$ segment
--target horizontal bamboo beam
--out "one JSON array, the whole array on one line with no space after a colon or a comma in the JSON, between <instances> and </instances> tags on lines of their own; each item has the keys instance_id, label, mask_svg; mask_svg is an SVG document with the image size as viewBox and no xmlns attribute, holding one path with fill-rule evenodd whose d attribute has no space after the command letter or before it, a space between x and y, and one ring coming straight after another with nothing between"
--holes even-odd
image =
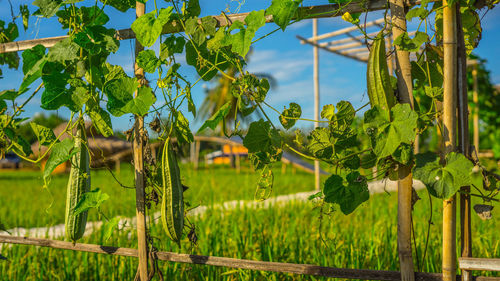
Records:
<instances>
[{"instance_id":1,"label":"horizontal bamboo beam","mask_svg":"<svg viewBox=\"0 0 500 281\"><path fill-rule=\"evenodd\" d=\"M346 269L320 266L314 265L259 261L209 256L182 254L170 252L155 252L156 259L166 261L193 264L207 265L252 270L267 271L328 277L337 278L372 280L397 281L401 280L400 273L396 271L368 270L364 269ZM90 244L76 243L54 240L35 238L0 235L0 243L17 244L37 246L68 250L138 258L138 249L105 246ZM416 280L425 281L442 281L441 273L422 273L416 272ZM490 277L476 277L475 281L499 281L500 278Z\"/></svg>"},{"instance_id":2,"label":"horizontal bamboo beam","mask_svg":"<svg viewBox=\"0 0 500 281\"><path fill-rule=\"evenodd\" d=\"M356 0L346 5L341 5L335 4L312 6L304 7L300 7L297 13L301 18L321 18L341 16L346 12L357 13L384 9L386 6L386 0L372 0L368 3L363 0ZM0 44L0 53L4 53L22 51L33 47L40 44L48 48L52 47L58 42L70 36L67 35L61 36L38 39L19 41ZM218 27L230 25L237 21L243 22L250 13L240 13L236 14L220 15L212 16L217 22ZM178 33L184 31L181 25L177 20L163 26L162 34ZM134 32L130 28L116 31L115 38L119 40L133 39L135 36ZM266 16L266 22L273 22L272 16ZM416 4L417 0L411 0L410 3Z\"/></svg>"},{"instance_id":3,"label":"horizontal bamboo beam","mask_svg":"<svg viewBox=\"0 0 500 281\"><path fill-rule=\"evenodd\" d=\"M348 54L364 52L368 51L367 47L365 45L364 47L348 49L344 50L341 51L341 54Z\"/></svg>"},{"instance_id":4,"label":"horizontal bamboo beam","mask_svg":"<svg viewBox=\"0 0 500 281\"><path fill-rule=\"evenodd\" d=\"M297 35L296 37L300 40L302 40L309 44L330 52L347 57L348 58L353 59L360 62L366 63L368 61L363 59L362 59L352 55L347 54L343 54L339 51L335 50L331 50L333 49L327 47L321 46L317 43L309 40L301 36Z\"/></svg>"},{"instance_id":5,"label":"horizontal bamboo beam","mask_svg":"<svg viewBox=\"0 0 500 281\"><path fill-rule=\"evenodd\" d=\"M308 37L308 41L317 41L328 38L337 36L342 35L346 33L358 30L358 26L351 26L342 29L327 33L309 38ZM359 25L363 28L365 28L373 26L384 22L385 20L383 17L382 19L378 19L374 21L366 23L365 25ZM385 6L386 2L385 4L384 2L384 8Z\"/></svg>"},{"instance_id":6,"label":"horizontal bamboo beam","mask_svg":"<svg viewBox=\"0 0 500 281\"><path fill-rule=\"evenodd\" d=\"M465 270L471 270L492 271L500 271L500 258L492 258L488 259L484 258L477 258L461 257L463 258L459 258L459 268Z\"/></svg>"},{"instance_id":7,"label":"horizontal bamboo beam","mask_svg":"<svg viewBox=\"0 0 500 281\"><path fill-rule=\"evenodd\" d=\"M351 49L349 48L357 47L365 45L364 42L354 42L346 44L330 47L327 49L334 51L338 51L346 49Z\"/></svg>"},{"instance_id":8,"label":"horizontal bamboo beam","mask_svg":"<svg viewBox=\"0 0 500 281\"><path fill-rule=\"evenodd\" d=\"M353 36L349 34L351 33L347 33L345 34L352 37L350 37L341 39L328 42L323 42L318 44L321 46L333 46L345 43L358 42L363 42L365 37L365 35L361 34L363 35ZM367 37L372 37L378 34L379 32L380 31L376 31L374 32L366 34L369 36ZM304 41L301 41L301 44L305 44L308 42Z\"/></svg>"}]
</instances>

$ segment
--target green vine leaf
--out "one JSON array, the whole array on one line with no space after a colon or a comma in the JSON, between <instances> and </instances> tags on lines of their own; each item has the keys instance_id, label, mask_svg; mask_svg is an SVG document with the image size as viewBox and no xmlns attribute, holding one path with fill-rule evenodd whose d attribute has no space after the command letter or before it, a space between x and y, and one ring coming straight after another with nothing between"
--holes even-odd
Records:
<instances>
[{"instance_id":1,"label":"green vine leaf","mask_svg":"<svg viewBox=\"0 0 500 281\"><path fill-rule=\"evenodd\" d=\"M335 106L332 104L327 104L326 106L325 104L321 112L321 118L328 119L326 120L333 121L335 114Z\"/></svg>"},{"instance_id":2,"label":"green vine leaf","mask_svg":"<svg viewBox=\"0 0 500 281\"><path fill-rule=\"evenodd\" d=\"M50 154L45 166L43 174L44 181L46 181L56 167L65 162L71 159L71 157L77 153L78 149L74 147L73 139L67 138L53 146Z\"/></svg>"},{"instance_id":3,"label":"green vine leaf","mask_svg":"<svg viewBox=\"0 0 500 281\"><path fill-rule=\"evenodd\" d=\"M360 175L358 171L355 171L348 174L345 179L346 185L344 184L344 180L341 176L335 175L330 176L325 182L323 190L324 198L325 202L338 204L342 212L346 215L351 213L361 204L369 199L369 194L368 185L365 177Z\"/></svg>"},{"instance_id":4,"label":"green vine leaf","mask_svg":"<svg viewBox=\"0 0 500 281\"><path fill-rule=\"evenodd\" d=\"M156 56L154 51L152 50L142 50L138 55L136 59L136 61L139 67L143 68L144 71L150 73L154 73L161 63Z\"/></svg>"},{"instance_id":5,"label":"green vine leaf","mask_svg":"<svg viewBox=\"0 0 500 281\"><path fill-rule=\"evenodd\" d=\"M302 2L302 0L272 0L271 6L266 9L266 15L272 15L275 23L284 31L289 24L291 20L297 12L299 6Z\"/></svg>"},{"instance_id":6,"label":"green vine leaf","mask_svg":"<svg viewBox=\"0 0 500 281\"><path fill-rule=\"evenodd\" d=\"M322 159L331 159L335 152L334 146L335 144L335 139L331 136L329 128L316 128L307 136L309 143L307 146L308 151L312 154L317 158Z\"/></svg>"},{"instance_id":7,"label":"green vine leaf","mask_svg":"<svg viewBox=\"0 0 500 281\"><path fill-rule=\"evenodd\" d=\"M44 57L46 48L42 45L39 44L32 48L24 51L22 54L23 61L23 65L22 69L24 74L26 75L28 71L32 69L36 63Z\"/></svg>"},{"instance_id":8,"label":"green vine leaf","mask_svg":"<svg viewBox=\"0 0 500 281\"><path fill-rule=\"evenodd\" d=\"M273 147L281 147L281 137L276 129L271 129L271 122L260 119L259 121L252 122L249 127L248 132L243 141L243 145L247 148L249 153L260 152L271 152L273 149Z\"/></svg>"},{"instance_id":9,"label":"green vine leaf","mask_svg":"<svg viewBox=\"0 0 500 281\"><path fill-rule=\"evenodd\" d=\"M411 109L410 104L397 104L390 110L390 119L387 118L387 115L384 110L377 106L367 111L364 116L364 124L363 126L368 136L370 136L372 141L372 147L375 153L378 157L380 159L393 154L402 143L408 144L412 144L415 138L416 133L418 114Z\"/></svg>"},{"instance_id":10,"label":"green vine leaf","mask_svg":"<svg viewBox=\"0 0 500 281\"><path fill-rule=\"evenodd\" d=\"M30 125L38 140L40 145L48 145L52 143L52 142L56 140L56 137L51 129L44 126L38 124L34 122L30 122Z\"/></svg>"},{"instance_id":11,"label":"green vine leaf","mask_svg":"<svg viewBox=\"0 0 500 281\"><path fill-rule=\"evenodd\" d=\"M426 186L430 194L438 198L447 199L451 197L463 186L467 186L472 184L473 163L460 153L452 152L446 155L444 166L440 164L440 161L436 155L431 153L421 154L416 154L416 166L414 169L414 177L422 181Z\"/></svg>"},{"instance_id":12,"label":"green vine leaf","mask_svg":"<svg viewBox=\"0 0 500 281\"><path fill-rule=\"evenodd\" d=\"M272 190L274 179L274 175L272 171L267 164L261 171L260 176L255 194L255 199L258 200L262 201L263 200L268 199L272 192Z\"/></svg>"},{"instance_id":13,"label":"green vine leaf","mask_svg":"<svg viewBox=\"0 0 500 281\"><path fill-rule=\"evenodd\" d=\"M122 12L126 12L128 10L132 8L135 8L136 2L135 0L98 0L101 2L113 7L118 10Z\"/></svg>"},{"instance_id":14,"label":"green vine leaf","mask_svg":"<svg viewBox=\"0 0 500 281\"><path fill-rule=\"evenodd\" d=\"M288 110L286 107L280 116L279 119L284 128L287 130L294 126L298 118L300 118L302 112L301 109L300 105L296 103L291 103L290 102Z\"/></svg>"},{"instance_id":15,"label":"green vine leaf","mask_svg":"<svg viewBox=\"0 0 500 281\"><path fill-rule=\"evenodd\" d=\"M33 15L41 15L44 17L49 18L53 16L59 9L63 2L62 0L35 0L34 2L33 0L33 5L39 7L39 10L35 11Z\"/></svg>"},{"instance_id":16,"label":"green vine leaf","mask_svg":"<svg viewBox=\"0 0 500 281\"><path fill-rule=\"evenodd\" d=\"M187 3L186 9L185 11L188 17L197 17L199 16L201 12L201 8L199 2L199 0L189 0Z\"/></svg>"},{"instance_id":17,"label":"green vine leaf","mask_svg":"<svg viewBox=\"0 0 500 281\"><path fill-rule=\"evenodd\" d=\"M121 77L107 82L104 88L104 91L108 98L107 107L108 111L114 116L118 117L126 113L122 109L126 103L133 99L133 94L137 89L139 85L136 79L128 77Z\"/></svg>"},{"instance_id":18,"label":"green vine leaf","mask_svg":"<svg viewBox=\"0 0 500 281\"><path fill-rule=\"evenodd\" d=\"M177 137L178 141L181 143L190 143L194 141L194 138L189 126L189 122L184 116L181 111L176 111L175 114L176 118L175 120L174 127Z\"/></svg>"},{"instance_id":19,"label":"green vine leaf","mask_svg":"<svg viewBox=\"0 0 500 281\"><path fill-rule=\"evenodd\" d=\"M52 62L48 62L43 68L42 79L45 89L41 97L41 108L48 110L55 110L65 105L70 106L72 102L71 98L66 88L68 81L70 75L65 72L60 72L65 70L62 64Z\"/></svg>"},{"instance_id":20,"label":"green vine leaf","mask_svg":"<svg viewBox=\"0 0 500 281\"><path fill-rule=\"evenodd\" d=\"M121 217L119 216L115 217L113 217L113 218L105 222L102 227L103 233L103 240L107 242L113 233L114 229L118 227L119 221L120 223Z\"/></svg>"},{"instance_id":21,"label":"green vine leaf","mask_svg":"<svg viewBox=\"0 0 500 281\"><path fill-rule=\"evenodd\" d=\"M403 50L411 52L415 52L419 50L421 45L429 39L427 34L423 32L416 32L416 34L413 39L409 37L408 33L404 32L394 40L394 45L398 46Z\"/></svg>"},{"instance_id":22,"label":"green vine leaf","mask_svg":"<svg viewBox=\"0 0 500 281\"><path fill-rule=\"evenodd\" d=\"M122 112L127 113L131 113L140 116L146 115L149 111L150 107L157 101L150 87L140 87L137 91L137 96L126 103L121 109Z\"/></svg>"},{"instance_id":23,"label":"green vine leaf","mask_svg":"<svg viewBox=\"0 0 500 281\"><path fill-rule=\"evenodd\" d=\"M210 118L205 121L198 131L198 133L202 132L203 130L207 128L211 128L213 130L221 123L228 114L230 110L231 106L231 102L228 102L221 107L220 107L218 111L213 114Z\"/></svg>"},{"instance_id":24,"label":"green vine leaf","mask_svg":"<svg viewBox=\"0 0 500 281\"><path fill-rule=\"evenodd\" d=\"M186 42L184 38L184 37L179 36L181 37L170 36L169 38L168 36L160 46L160 59L164 60L173 55L176 53L182 53L184 49L185 43Z\"/></svg>"},{"instance_id":25,"label":"green vine leaf","mask_svg":"<svg viewBox=\"0 0 500 281\"><path fill-rule=\"evenodd\" d=\"M259 11L252 11L245 19L245 24L248 26L245 28L243 23L238 21L234 22L229 28L222 42L222 46L231 46L231 50L239 55L244 58L248 52L250 48L253 38L258 29L264 25L266 21L264 13L264 9ZM234 34L230 34L235 30L239 30L239 32Z\"/></svg>"},{"instance_id":26,"label":"green vine leaf","mask_svg":"<svg viewBox=\"0 0 500 281\"><path fill-rule=\"evenodd\" d=\"M75 215L81 214L83 212L87 211L92 208L99 208L101 204L105 201L109 199L109 195L105 193L101 193L103 192L98 188L97 189L87 192L83 194L81 199L80 200L75 206L73 209Z\"/></svg>"},{"instance_id":27,"label":"green vine leaf","mask_svg":"<svg viewBox=\"0 0 500 281\"><path fill-rule=\"evenodd\" d=\"M48 54L48 61L53 62L58 62L62 63L66 61L73 61L78 59L78 54L80 47L69 38L60 41L50 48Z\"/></svg>"},{"instance_id":28,"label":"green vine leaf","mask_svg":"<svg viewBox=\"0 0 500 281\"><path fill-rule=\"evenodd\" d=\"M104 137L108 137L113 135L113 132L111 120L109 113L107 112L103 109L97 106L88 112L89 115L92 121L92 123L99 131Z\"/></svg>"},{"instance_id":29,"label":"green vine leaf","mask_svg":"<svg viewBox=\"0 0 500 281\"><path fill-rule=\"evenodd\" d=\"M164 25L170 21L172 14L173 7L168 7L160 10L157 19L155 15L157 10L152 11L149 13L145 14L138 18L133 22L131 27L140 43L144 46L149 47L153 45L161 34Z\"/></svg>"},{"instance_id":30,"label":"green vine leaf","mask_svg":"<svg viewBox=\"0 0 500 281\"><path fill-rule=\"evenodd\" d=\"M428 11L423 7L414 7L406 13L406 19L411 22L413 18L415 18L417 17L423 20L424 19L429 15L429 11Z\"/></svg>"}]
</instances>

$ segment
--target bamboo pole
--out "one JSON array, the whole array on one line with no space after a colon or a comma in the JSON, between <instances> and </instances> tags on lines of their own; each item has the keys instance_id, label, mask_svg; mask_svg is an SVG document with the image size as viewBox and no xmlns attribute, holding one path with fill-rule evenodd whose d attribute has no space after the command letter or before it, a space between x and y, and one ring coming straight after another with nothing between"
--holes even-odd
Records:
<instances>
[{"instance_id":1,"label":"bamboo pole","mask_svg":"<svg viewBox=\"0 0 500 281\"><path fill-rule=\"evenodd\" d=\"M399 272L395 271L372 270L366 269L347 269L304 264L298 264L275 262L260 261L210 256L183 254L171 252L155 252L155 258L159 260L182 263L215 266L219 266L250 270L256 270L297 274L319 276L335 278L352 279L374 280L397 281L401 280ZM46 247L50 248L95 253L107 255L121 256L137 258L139 254L137 249L107 246L93 244L75 243L56 240L5 235L0 235L0 243L27 245ZM438 273L430 273L416 272L416 280L421 281L442 281L442 275ZM475 277L475 281L499 281L500 277ZM477 267L478 262L464 261L464 264ZM485 260L489 265L492 260Z\"/></svg>"},{"instance_id":2,"label":"bamboo pole","mask_svg":"<svg viewBox=\"0 0 500 281\"><path fill-rule=\"evenodd\" d=\"M319 50L317 45L313 45L313 69L314 91L314 119L319 121L319 61ZM314 160L314 164L315 186L315 190L320 190L320 164L318 160ZM312 23L313 31L313 37L316 37L318 32L318 20L313 18L313 25ZM319 127L319 124L316 120L314 123L314 128Z\"/></svg>"},{"instance_id":3,"label":"bamboo pole","mask_svg":"<svg viewBox=\"0 0 500 281\"><path fill-rule=\"evenodd\" d=\"M328 33L320 35L312 35L314 36L308 39L310 41L317 41L328 38L341 35L350 32L358 30L358 26L353 26L349 27L338 30ZM377 20L370 22L366 23L366 25L362 25L362 27L368 27L373 26L377 24L382 23L386 20L383 19L377 19ZM370 7L374 7L373 3L370 3ZM372 1L375 2L377 1Z\"/></svg>"},{"instance_id":4,"label":"bamboo pole","mask_svg":"<svg viewBox=\"0 0 500 281\"><path fill-rule=\"evenodd\" d=\"M468 102L467 64L467 57L465 45L464 35L462 27L462 20L458 4L456 7L457 23L457 81L458 97L457 101L458 123L458 143L459 151L467 157L470 157L470 142ZM471 219L471 209L470 186L461 187L460 200L460 219L461 257L472 257ZM472 281L472 273L466 269L462 269L462 281Z\"/></svg>"},{"instance_id":5,"label":"bamboo pole","mask_svg":"<svg viewBox=\"0 0 500 281\"><path fill-rule=\"evenodd\" d=\"M330 48L323 46L322 46L316 42L312 41L310 41L307 39L299 35L296 36L299 40L304 41L308 44L312 45L327 51L340 55L362 62L366 63L368 61L367 58L367 57L363 59L360 58L355 55L345 54L343 54L339 51L331 50Z\"/></svg>"},{"instance_id":6,"label":"bamboo pole","mask_svg":"<svg viewBox=\"0 0 500 281\"><path fill-rule=\"evenodd\" d=\"M146 233L146 219L145 196L144 171L143 155L144 149L144 121L143 117L135 116L134 138L133 143L134 154L133 155L135 170L136 203L137 234L138 240L139 273L140 281L148 281L148 274L147 267L148 259ZM134 66L135 70L135 75L144 86L145 82L144 71L135 62ZM145 4L136 1L136 16L137 18L141 16L145 13ZM135 39L135 57L145 48Z\"/></svg>"},{"instance_id":7,"label":"bamboo pole","mask_svg":"<svg viewBox=\"0 0 500 281\"><path fill-rule=\"evenodd\" d=\"M455 150L456 144L456 113L457 81L456 77L457 73L457 44L456 21L456 11L455 4L449 6L447 0L443 0L443 35L444 57L444 79L443 86L444 90L443 99L443 160L445 155ZM442 263L443 281L456 281L456 198L455 194L452 198L443 200L443 246Z\"/></svg>"},{"instance_id":8,"label":"bamboo pole","mask_svg":"<svg viewBox=\"0 0 500 281\"><path fill-rule=\"evenodd\" d=\"M354 13L382 10L386 8L386 1L382 0L371 0L367 8L364 0L357 0L345 5L334 4L313 6L300 7L296 14L303 18L322 18L342 16L345 12ZM63 36L52 37L37 39L12 42L0 44L0 53L16 52L30 49L39 44L49 48L53 46L58 42L70 36L65 35ZM231 25L235 22L244 22L246 18L250 13L240 13L236 14L227 14L210 16L215 19L218 27ZM174 20L163 27L162 34L169 34L183 32L182 26L179 22ZM119 40L134 39L136 34L129 28L116 31L115 38ZM421 0L410 0L408 5L412 6L418 4ZM273 22L273 16L270 15L266 16L266 23ZM439 0L431 0L431 2L435 2ZM201 18L199 22L201 25Z\"/></svg>"},{"instance_id":9,"label":"bamboo pole","mask_svg":"<svg viewBox=\"0 0 500 281\"><path fill-rule=\"evenodd\" d=\"M411 242L411 230L412 220L411 216L412 208L412 180L411 166L402 165L398 170L398 247L401 276L401 280L406 281L414 281L415 279ZM396 46L396 72L399 98L401 103L408 103L413 109L413 101L410 57L408 51L401 50L399 46ZM404 0L390 0L390 4L392 28L392 36L396 38L407 31Z\"/></svg>"},{"instance_id":10,"label":"bamboo pole","mask_svg":"<svg viewBox=\"0 0 500 281\"><path fill-rule=\"evenodd\" d=\"M478 67L476 62L473 67L472 71L473 81L473 104L474 102L473 125L474 130L473 133L473 139L474 147L476 152L479 153L479 112L478 91L478 86L477 69Z\"/></svg>"}]
</instances>

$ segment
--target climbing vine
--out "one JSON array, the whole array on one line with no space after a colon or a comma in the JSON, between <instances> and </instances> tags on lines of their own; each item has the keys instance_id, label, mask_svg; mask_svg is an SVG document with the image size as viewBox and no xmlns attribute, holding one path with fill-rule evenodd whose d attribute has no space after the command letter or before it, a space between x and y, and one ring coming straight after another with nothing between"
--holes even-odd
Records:
<instances>
[{"instance_id":1,"label":"climbing vine","mask_svg":"<svg viewBox=\"0 0 500 281\"><path fill-rule=\"evenodd\" d=\"M196 116L197 110L190 90L201 81L209 81L218 74L230 80L236 104L228 102L203 123L198 132L217 128L230 112L231 106L236 106L233 129L222 127L226 137L240 136L249 153L250 163L261 176L257 183L256 198L265 199L271 194L273 183L272 164L280 160L284 150L291 150L310 160L319 160L333 167L334 174L325 181L323 190L314 197L339 206L343 214L349 214L369 198L368 180L384 178L395 179L401 165L412 167L415 178L422 180L431 194L439 198L448 198L456 193L461 186L474 185L480 189L487 178L490 194L483 199L490 200L499 194L499 183L478 163L476 159L468 159L462 154L454 152L440 159L436 153L414 154L413 144L416 136L435 126L439 129L440 105L443 93L442 7L440 2L423 1L408 11L406 20L419 22L417 33L413 38L406 32L394 40L394 45L417 56L411 63L415 98L414 107L399 102L395 77L387 69L384 39L388 34L385 28L375 38L369 38L362 28L359 14L344 14L343 19L359 27L371 42L367 76L367 85L371 108L364 112L362 122L356 121L356 115L362 108L355 109L349 101L325 105L321 112L321 120L302 119L301 106L293 101L281 112L265 102L270 85L268 80L244 71L245 58L253 43L298 21L317 16L303 12L301 0L273 0L267 9L250 12L243 21L222 22L210 16L200 17L201 9L198 0L168 1L168 8L158 8L154 0L154 9L135 20L131 27L141 45L149 47L160 41L160 53L148 49L141 51L134 60L146 73L159 76L149 84L144 77L129 77L121 66L109 64L108 57L119 49L121 43L115 38L116 30L104 26L111 20L104 11L110 6L122 12L135 7L135 1L103 1L87 6L81 1L37 0L32 3L40 8L32 14L46 18L56 17L69 36L48 49L40 44L22 53L24 79L18 89L0 92L0 154L12 151L28 162L38 163L50 153L43 175L47 186L53 169L77 153L70 140L60 140L64 132L72 135L74 126L86 116L103 136L113 136L112 116L118 117L128 114L143 116L150 114L157 116L149 126L164 140L176 137L180 144L194 141L187 115ZM29 144L19 132L24 106L36 96L40 96L42 109L54 111L64 106L72 112L67 128L57 136L48 128L33 122L32 128L45 152L33 159ZM478 3L471 1L459 1L468 54L477 46L481 37L480 17L477 10L483 6L493 7L497 2ZM147 154L145 163L148 204L161 202L162 190L160 165ZM319 126L305 136L296 128L294 145L286 141L285 133L293 128L299 120L321 122ZM0 20L0 43L13 41L18 35L15 18L7 26ZM269 34L256 38L256 33L271 17L278 27ZM256 111L264 118L249 124L247 129L240 128L240 119ZM17 68L19 61L16 53L0 55L0 63ZM200 77L190 82L179 71L182 67L193 67ZM21 11L24 27L29 22L27 7L22 6ZM271 121L270 114L278 114L281 127ZM339 11L351 1L330 1L339 5ZM102 196L94 199L96 208L102 201ZM186 66L180 63L179 56L185 56ZM184 31L170 35L161 35L167 32ZM239 70L225 73L229 67ZM188 112L180 109L186 103ZM158 99L162 106L153 106ZM370 172L375 166L377 171L375 175Z\"/></svg>"}]
</instances>

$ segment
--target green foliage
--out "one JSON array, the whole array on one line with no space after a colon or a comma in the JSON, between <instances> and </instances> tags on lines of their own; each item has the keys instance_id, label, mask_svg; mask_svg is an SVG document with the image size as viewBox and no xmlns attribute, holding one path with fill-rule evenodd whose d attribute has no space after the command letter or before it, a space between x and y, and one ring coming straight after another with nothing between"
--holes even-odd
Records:
<instances>
[{"instance_id":1,"label":"green foliage","mask_svg":"<svg viewBox=\"0 0 500 281\"><path fill-rule=\"evenodd\" d=\"M369 193L366 178L360 175L359 172L353 172L346 175L345 179L337 175L330 176L325 182L323 190L324 198L325 202L338 204L342 212L346 215L351 213L361 204L369 199ZM343 183L347 183L347 186Z\"/></svg>"},{"instance_id":2,"label":"green foliage","mask_svg":"<svg viewBox=\"0 0 500 281\"><path fill-rule=\"evenodd\" d=\"M34 2L33 0L33 5L37 6L40 8L38 10L34 12L34 15L40 15L44 17L49 18L56 14L63 2L62 0L35 0Z\"/></svg>"},{"instance_id":3,"label":"green foliage","mask_svg":"<svg viewBox=\"0 0 500 281\"><path fill-rule=\"evenodd\" d=\"M113 234L114 229L117 228L118 225L121 219L120 215L116 217L114 217L104 223L102 227L103 229L103 239L104 241L108 241L111 237Z\"/></svg>"},{"instance_id":4,"label":"green foliage","mask_svg":"<svg viewBox=\"0 0 500 281\"><path fill-rule=\"evenodd\" d=\"M30 125L38 140L40 145L48 145L56 140L56 137L51 129L33 122L30 122Z\"/></svg>"},{"instance_id":5,"label":"green foliage","mask_svg":"<svg viewBox=\"0 0 500 281\"><path fill-rule=\"evenodd\" d=\"M113 135L113 131L112 127L111 118L108 112L107 112L103 109L99 107L96 107L87 112L91 119L93 124L104 137L108 137Z\"/></svg>"},{"instance_id":6,"label":"green foliage","mask_svg":"<svg viewBox=\"0 0 500 281\"><path fill-rule=\"evenodd\" d=\"M83 194L81 199L80 200L75 206L73 210L74 211L74 215L77 215L94 208L98 209L103 202L109 199L109 195L105 193L103 193L98 187L97 189L87 192Z\"/></svg>"},{"instance_id":7,"label":"green foliage","mask_svg":"<svg viewBox=\"0 0 500 281\"><path fill-rule=\"evenodd\" d=\"M416 166L414 170L414 177L422 181L426 186L428 190L433 196L444 199L447 199L451 197L463 186L467 186L472 183L472 179L471 175L473 166L472 162L466 158L463 154L452 152L445 156L444 165L441 165L439 160L435 154L429 153L416 155Z\"/></svg>"},{"instance_id":8,"label":"green foliage","mask_svg":"<svg viewBox=\"0 0 500 281\"><path fill-rule=\"evenodd\" d=\"M219 123L223 121L226 116L229 112L230 107L230 103L229 102L224 105L211 117L205 121L198 131L199 132L200 132L209 127L213 130L219 125Z\"/></svg>"},{"instance_id":9,"label":"green foliage","mask_svg":"<svg viewBox=\"0 0 500 281\"><path fill-rule=\"evenodd\" d=\"M272 15L275 23L284 31L287 26L289 25L291 20L296 14L299 6L302 2L302 0L272 0L271 6L266 9L266 15Z\"/></svg>"},{"instance_id":10,"label":"green foliage","mask_svg":"<svg viewBox=\"0 0 500 281\"><path fill-rule=\"evenodd\" d=\"M150 88L146 87L139 87L139 83L135 78L121 77L121 78L110 80L106 85L104 91L108 97L107 110L113 115L118 117L124 115L122 114L131 113L142 116L146 114L151 106L156 100ZM137 91L136 98L132 95Z\"/></svg>"},{"instance_id":11,"label":"green foliage","mask_svg":"<svg viewBox=\"0 0 500 281\"><path fill-rule=\"evenodd\" d=\"M412 110L409 104L397 104L390 110L390 116L378 106L372 108L365 113L363 126L367 134L371 139L372 148L379 159L389 156L394 153L401 144L412 144L416 135L415 131L417 124L418 115Z\"/></svg>"},{"instance_id":12,"label":"green foliage","mask_svg":"<svg viewBox=\"0 0 500 281\"><path fill-rule=\"evenodd\" d=\"M271 124L269 121L265 121L261 119L261 120L253 122L250 125L247 133L243 141L244 146L248 149L249 153L260 152L268 152L274 146L280 146L281 142L281 138L278 131L273 128L271 130Z\"/></svg>"},{"instance_id":13,"label":"green foliage","mask_svg":"<svg viewBox=\"0 0 500 281\"><path fill-rule=\"evenodd\" d=\"M135 20L132 24L131 28L136 35L137 40L144 46L149 47L153 45L156 41L160 35L164 25L168 23L171 19L173 7L169 7L164 9L160 9L159 11L155 10L143 15ZM158 16L155 15L158 12Z\"/></svg>"},{"instance_id":14,"label":"green foliage","mask_svg":"<svg viewBox=\"0 0 500 281\"><path fill-rule=\"evenodd\" d=\"M410 38L407 32L404 32L394 40L393 44L400 47L401 50L409 51L410 52L414 52L418 51L423 43L428 41L429 38L427 34L423 32L417 32L414 38Z\"/></svg>"},{"instance_id":15,"label":"green foliage","mask_svg":"<svg viewBox=\"0 0 500 281\"><path fill-rule=\"evenodd\" d=\"M51 152L45 166L43 174L44 182L48 179L55 168L61 164L69 160L74 155L79 151L75 149L73 141L69 138L67 138L62 141L53 145Z\"/></svg>"},{"instance_id":16,"label":"green foliage","mask_svg":"<svg viewBox=\"0 0 500 281\"><path fill-rule=\"evenodd\" d=\"M225 35L221 41L222 46L231 46L231 51L238 54L242 57L245 57L250 49L251 44L257 30L265 24L265 20L264 9L259 11L252 11L245 19L246 29L243 23L238 21L233 23L227 30ZM234 33L235 30L239 30L240 32Z\"/></svg>"},{"instance_id":17,"label":"green foliage","mask_svg":"<svg viewBox=\"0 0 500 281\"><path fill-rule=\"evenodd\" d=\"M154 73L158 67L159 67L161 62L160 61L156 56L154 51L152 50L145 50L140 52L136 59L136 61L139 67L143 68L145 72L152 73Z\"/></svg>"},{"instance_id":18,"label":"green foliage","mask_svg":"<svg viewBox=\"0 0 500 281\"><path fill-rule=\"evenodd\" d=\"M279 118L281 123L285 129L289 129L294 126L298 118L300 118L300 117L302 113L300 105L296 103L290 103L288 110L285 106L285 108Z\"/></svg>"}]
</instances>

